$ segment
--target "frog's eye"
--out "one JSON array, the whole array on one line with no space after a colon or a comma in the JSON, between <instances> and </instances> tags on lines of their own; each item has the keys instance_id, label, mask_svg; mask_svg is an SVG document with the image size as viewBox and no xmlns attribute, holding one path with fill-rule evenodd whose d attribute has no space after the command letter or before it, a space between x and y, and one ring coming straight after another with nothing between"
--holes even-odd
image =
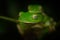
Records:
<instances>
[{"instance_id":1,"label":"frog's eye","mask_svg":"<svg viewBox=\"0 0 60 40\"><path fill-rule=\"evenodd\" d=\"M38 19L38 15L33 15L32 18L34 19Z\"/></svg>"}]
</instances>

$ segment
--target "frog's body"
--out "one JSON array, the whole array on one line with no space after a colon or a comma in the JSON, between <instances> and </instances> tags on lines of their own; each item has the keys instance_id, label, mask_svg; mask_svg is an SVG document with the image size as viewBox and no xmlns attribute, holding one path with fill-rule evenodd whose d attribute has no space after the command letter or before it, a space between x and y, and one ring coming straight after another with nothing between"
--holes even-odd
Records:
<instances>
[{"instance_id":1,"label":"frog's body","mask_svg":"<svg viewBox=\"0 0 60 40\"><path fill-rule=\"evenodd\" d=\"M29 23L27 24L32 23L43 23L43 26L46 26L44 27L49 26L51 25L51 21L52 21L50 17L42 14L43 13L36 13L24 12L20 12L20 16L18 20L20 20L20 24L23 23ZM25 28L25 27L24 26L24 28Z\"/></svg>"}]
</instances>

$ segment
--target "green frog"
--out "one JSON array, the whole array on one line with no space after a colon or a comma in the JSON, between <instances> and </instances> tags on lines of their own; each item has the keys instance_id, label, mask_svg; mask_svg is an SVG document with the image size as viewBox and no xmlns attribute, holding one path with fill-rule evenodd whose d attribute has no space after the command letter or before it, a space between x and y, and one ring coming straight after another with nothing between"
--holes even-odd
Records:
<instances>
[{"instance_id":1,"label":"green frog","mask_svg":"<svg viewBox=\"0 0 60 40\"><path fill-rule=\"evenodd\" d=\"M17 25L17 27L20 33L24 36L25 35L25 36L28 35L29 36L31 34L31 30L33 34L35 34L36 35L37 40L40 40L46 33L49 33L55 30L55 25L56 25L56 22L53 20L54 19L45 14L42 10L42 6L41 5L28 5L28 11L27 12L24 12L22 11L22 12L19 12L19 18L18 19L19 20L19 24ZM30 32L29 31L30 31ZM28 35L29 34L29 35ZM31 36L32 37L32 36ZM29 39L28 40L29 40Z\"/></svg>"}]
</instances>

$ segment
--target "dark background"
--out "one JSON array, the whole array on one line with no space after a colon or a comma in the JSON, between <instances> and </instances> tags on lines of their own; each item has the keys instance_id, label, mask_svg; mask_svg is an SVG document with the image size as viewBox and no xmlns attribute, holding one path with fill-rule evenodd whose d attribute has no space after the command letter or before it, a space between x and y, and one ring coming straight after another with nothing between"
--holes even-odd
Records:
<instances>
[{"instance_id":1,"label":"dark background","mask_svg":"<svg viewBox=\"0 0 60 40\"><path fill-rule=\"evenodd\" d=\"M59 13L60 15L59 7L59 3L58 5L57 1L45 1L47 0L43 1L43 0L38 1L34 1L28 0L29 1L25 0L26 1L20 0L0 0L0 8L1 12L0 10L0 16L4 16L12 18L17 19L18 15L19 12L22 11L27 11L27 5L30 4L41 4L44 8L45 11L47 15L53 17L56 22L58 22L60 20L60 16ZM12 40L12 38L15 39L21 39L22 38L21 35L19 35L16 25L16 23L13 23L13 22L1 19L0 20L0 28L1 32L0 30L0 36L1 34L0 39L4 40L2 39L11 40ZM59 38L58 36L60 36L60 31L59 33L60 29L59 31L60 27L58 26L60 26L59 24L56 28L56 29L57 30L49 35L48 36L47 40L49 39L50 40L60 39ZM13 37L14 37L15 38L13 38Z\"/></svg>"}]
</instances>

